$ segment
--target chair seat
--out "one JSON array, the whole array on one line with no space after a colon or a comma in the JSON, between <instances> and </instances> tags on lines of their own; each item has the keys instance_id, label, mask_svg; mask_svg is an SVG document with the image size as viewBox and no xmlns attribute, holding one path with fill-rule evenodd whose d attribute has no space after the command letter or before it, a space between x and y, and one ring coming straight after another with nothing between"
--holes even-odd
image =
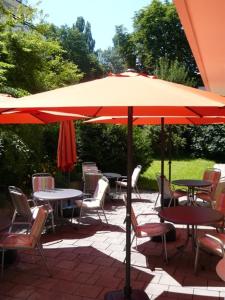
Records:
<instances>
[{"instance_id":1,"label":"chair seat","mask_svg":"<svg viewBox=\"0 0 225 300\"><path fill-rule=\"evenodd\" d=\"M121 186L122 187L127 187L127 181L116 181L116 184Z\"/></svg>"},{"instance_id":2,"label":"chair seat","mask_svg":"<svg viewBox=\"0 0 225 300\"><path fill-rule=\"evenodd\" d=\"M171 224L165 223L145 223L147 224L138 225L136 228L136 232L139 238L140 237L151 236L151 237L163 235L167 233L172 227L171 228Z\"/></svg>"},{"instance_id":3,"label":"chair seat","mask_svg":"<svg viewBox=\"0 0 225 300\"><path fill-rule=\"evenodd\" d=\"M198 241L201 247L207 249L205 250L210 249L210 251L215 253L216 254L220 256L224 256L222 255L222 251L219 243L213 239L207 236L203 236L198 239ZM216 233L218 234L213 234L213 236L221 240L224 244L224 249L225 247L225 235L220 233Z\"/></svg>"},{"instance_id":4,"label":"chair seat","mask_svg":"<svg viewBox=\"0 0 225 300\"><path fill-rule=\"evenodd\" d=\"M187 196L187 192L183 190L177 189L176 191L175 189L172 193L173 198L177 199L184 196Z\"/></svg>"},{"instance_id":5,"label":"chair seat","mask_svg":"<svg viewBox=\"0 0 225 300\"><path fill-rule=\"evenodd\" d=\"M210 193L201 192L197 192L199 193L196 193L196 198L199 198L203 200L208 202L212 202L213 201L212 197Z\"/></svg>"},{"instance_id":6,"label":"chair seat","mask_svg":"<svg viewBox=\"0 0 225 300\"><path fill-rule=\"evenodd\" d=\"M0 248L5 248L9 249L12 248L23 249L32 248L35 242L34 237L30 235L26 234L11 234L4 237L4 235L0 237L3 239L0 242Z\"/></svg>"},{"instance_id":7,"label":"chair seat","mask_svg":"<svg viewBox=\"0 0 225 300\"><path fill-rule=\"evenodd\" d=\"M83 202L82 207L89 208L99 208L100 205L100 201L98 199L92 198L86 198L88 199L83 199Z\"/></svg>"}]
</instances>

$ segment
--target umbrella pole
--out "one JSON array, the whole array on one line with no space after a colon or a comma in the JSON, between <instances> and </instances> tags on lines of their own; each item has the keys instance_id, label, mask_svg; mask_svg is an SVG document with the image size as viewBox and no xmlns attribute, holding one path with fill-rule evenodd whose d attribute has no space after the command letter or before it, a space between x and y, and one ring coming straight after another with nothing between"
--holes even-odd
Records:
<instances>
[{"instance_id":1,"label":"umbrella pole","mask_svg":"<svg viewBox=\"0 0 225 300\"><path fill-rule=\"evenodd\" d=\"M171 144L172 140L172 136L171 125L168 126L169 130L169 136L168 149L168 153L169 159L168 163L169 167L169 182L171 182L171 162L172 164L171 159L171 154L172 142Z\"/></svg>"},{"instance_id":2,"label":"umbrella pole","mask_svg":"<svg viewBox=\"0 0 225 300\"><path fill-rule=\"evenodd\" d=\"M133 126L132 122L133 116L133 107L128 107L128 126L127 147L127 195L126 216L126 284L124 289L125 299L131 299L130 297L131 293L130 280L130 261L131 235L131 202L132 190L131 185L132 167L133 153L132 149L133 137Z\"/></svg>"},{"instance_id":3,"label":"umbrella pole","mask_svg":"<svg viewBox=\"0 0 225 300\"><path fill-rule=\"evenodd\" d=\"M164 125L164 119L162 116L161 121L161 209L165 208L164 207L164 165L165 153L164 148L165 144L164 140L165 136Z\"/></svg>"},{"instance_id":4,"label":"umbrella pole","mask_svg":"<svg viewBox=\"0 0 225 300\"><path fill-rule=\"evenodd\" d=\"M133 142L133 107L128 107L128 121L127 150L127 194L126 217L126 262L125 269L126 273L125 278L125 286L123 290L116 291L110 292L105 295L104 300L149 300L149 298L145 292L141 290L132 290L130 280L131 263L130 260L131 254L130 250L131 246L131 203L132 189L131 184L132 170Z\"/></svg>"}]
</instances>

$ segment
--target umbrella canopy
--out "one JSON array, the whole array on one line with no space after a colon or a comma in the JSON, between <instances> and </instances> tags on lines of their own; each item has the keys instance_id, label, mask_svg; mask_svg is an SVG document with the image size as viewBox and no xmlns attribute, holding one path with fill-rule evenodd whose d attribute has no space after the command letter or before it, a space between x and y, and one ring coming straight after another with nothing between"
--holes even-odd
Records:
<instances>
[{"instance_id":1,"label":"umbrella canopy","mask_svg":"<svg viewBox=\"0 0 225 300\"><path fill-rule=\"evenodd\" d=\"M77 159L76 154L76 153L75 131L73 121L69 120L60 123L59 137L58 141L57 158L57 167L64 172L69 172L72 170Z\"/></svg>"},{"instance_id":2,"label":"umbrella canopy","mask_svg":"<svg viewBox=\"0 0 225 300\"><path fill-rule=\"evenodd\" d=\"M18 112L13 112L9 111L8 113L0 114L0 124L45 124L58 122L67 120L71 120L84 119L88 117L82 115L57 112L50 111L46 111L36 110L38 111L33 111L28 113Z\"/></svg>"},{"instance_id":3,"label":"umbrella canopy","mask_svg":"<svg viewBox=\"0 0 225 300\"><path fill-rule=\"evenodd\" d=\"M178 117L164 117L164 124L175 125L197 125L218 124L224 124L225 122L225 117L210 117L188 118L182 117L184 118ZM93 118L83 122L87 123L93 123L112 124L116 124L127 125L127 116L103 116L101 117ZM133 122L132 120L133 125L160 125L161 123L161 118L157 117L141 116L133 116Z\"/></svg>"},{"instance_id":4,"label":"umbrella canopy","mask_svg":"<svg viewBox=\"0 0 225 300\"><path fill-rule=\"evenodd\" d=\"M196 0L173 0L186 35L197 64L205 86L209 90L225 96L225 45L224 41L225 33L225 0Z\"/></svg>"},{"instance_id":5,"label":"umbrella canopy","mask_svg":"<svg viewBox=\"0 0 225 300\"><path fill-rule=\"evenodd\" d=\"M0 114L0 124L44 124L58 122L66 120L73 120L87 118L87 117L78 114L66 113L52 111L40 110L28 112L27 113L18 111L11 111L9 110L4 113ZM7 94L0 94L0 108L2 103L6 104L7 103L12 103L17 99Z\"/></svg>"},{"instance_id":6,"label":"umbrella canopy","mask_svg":"<svg viewBox=\"0 0 225 300\"><path fill-rule=\"evenodd\" d=\"M128 72L118 75L112 75L108 77L54 90L23 97L12 101L7 101L7 104L1 102L0 111L14 108L24 112L29 112L35 110L51 110L82 114L90 116L123 116L127 115L127 106L133 107L133 111L134 115L163 116L183 116L187 117L206 116L221 116L225 115L225 108L224 110L225 101L224 97L212 93L181 85L130 72Z\"/></svg>"}]
</instances>

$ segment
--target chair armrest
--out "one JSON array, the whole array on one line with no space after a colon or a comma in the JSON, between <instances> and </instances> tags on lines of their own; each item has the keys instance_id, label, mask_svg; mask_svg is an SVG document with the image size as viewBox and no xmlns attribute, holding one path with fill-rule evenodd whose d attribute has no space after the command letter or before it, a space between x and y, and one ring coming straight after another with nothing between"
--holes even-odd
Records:
<instances>
[{"instance_id":1,"label":"chair armrest","mask_svg":"<svg viewBox=\"0 0 225 300\"><path fill-rule=\"evenodd\" d=\"M32 198L31 199L27 199L27 200L30 206L30 204L33 206L37 206L37 205L36 201Z\"/></svg>"},{"instance_id":2,"label":"chair armrest","mask_svg":"<svg viewBox=\"0 0 225 300\"><path fill-rule=\"evenodd\" d=\"M219 238L218 238L210 234L205 234L205 236L211 239L219 244L221 248L221 250L223 254L223 257L225 253L224 246L223 240L222 242Z\"/></svg>"},{"instance_id":3,"label":"chair armrest","mask_svg":"<svg viewBox=\"0 0 225 300\"><path fill-rule=\"evenodd\" d=\"M85 198L81 200L84 201L91 201L89 202L94 201L97 199L95 198Z\"/></svg>"},{"instance_id":4,"label":"chair armrest","mask_svg":"<svg viewBox=\"0 0 225 300\"><path fill-rule=\"evenodd\" d=\"M158 213L143 213L136 215L136 217L143 215L158 215Z\"/></svg>"},{"instance_id":5,"label":"chair armrest","mask_svg":"<svg viewBox=\"0 0 225 300\"><path fill-rule=\"evenodd\" d=\"M93 194L89 193L83 193L82 195L82 199L87 198L92 198L90 196Z\"/></svg>"}]
</instances>

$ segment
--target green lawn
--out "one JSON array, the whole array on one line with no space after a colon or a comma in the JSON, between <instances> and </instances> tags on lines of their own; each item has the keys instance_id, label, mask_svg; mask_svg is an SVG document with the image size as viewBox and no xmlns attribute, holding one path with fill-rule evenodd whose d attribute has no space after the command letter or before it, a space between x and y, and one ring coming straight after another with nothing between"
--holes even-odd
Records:
<instances>
[{"instance_id":1,"label":"green lawn","mask_svg":"<svg viewBox=\"0 0 225 300\"><path fill-rule=\"evenodd\" d=\"M185 160L173 160L171 166L171 171L172 169L171 176L172 180L179 179L201 179L202 177L203 171L207 168L213 167L213 166L215 162L213 161L206 160L202 159L189 159ZM150 167L143 173L142 174L140 180L140 188L142 188L148 190L157 190L156 178L155 174L160 172L161 168L161 164L160 160L154 160ZM168 160L166 160L165 163L165 174L168 179Z\"/></svg>"}]
</instances>

